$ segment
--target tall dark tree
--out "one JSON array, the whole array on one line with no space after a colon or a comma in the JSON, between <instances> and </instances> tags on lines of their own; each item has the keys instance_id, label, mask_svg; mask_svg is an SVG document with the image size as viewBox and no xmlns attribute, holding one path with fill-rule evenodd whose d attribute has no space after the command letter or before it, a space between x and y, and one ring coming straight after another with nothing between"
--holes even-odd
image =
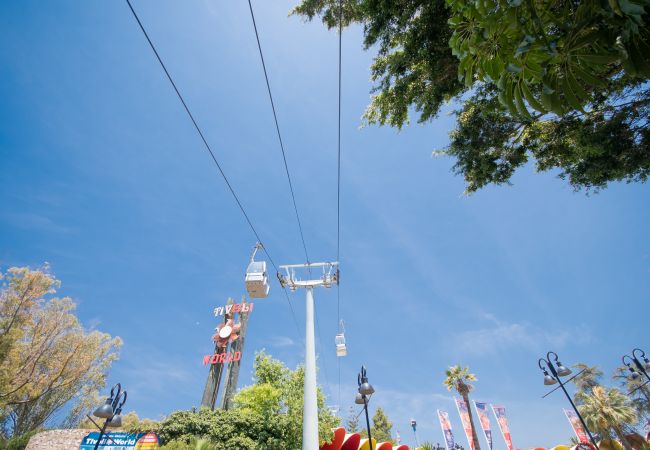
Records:
<instances>
[{"instance_id":1,"label":"tall dark tree","mask_svg":"<svg viewBox=\"0 0 650 450\"><path fill-rule=\"evenodd\" d=\"M577 189L598 190L613 181L644 182L650 173L650 132L648 125L650 90L647 83L650 72L650 35L646 0L610 0L606 2L575 1L550 3L540 0L404 0L389 2L369 0L303 0L292 12L310 20L319 16L328 27L337 27L340 11L343 24L359 23L363 26L366 48L377 48L378 52L372 65L373 98L365 114L367 122L400 128L408 123L411 109L422 123L435 118L444 102L454 98L462 105L457 112L457 124L448 147L435 153L456 158L454 170L466 179L466 192L473 192L487 185L508 183L517 169L533 160L538 171L553 170Z\"/></svg>"},{"instance_id":2,"label":"tall dark tree","mask_svg":"<svg viewBox=\"0 0 650 450\"><path fill-rule=\"evenodd\" d=\"M348 417L346 423L346 427L347 432L352 433L356 433L359 429L359 415L352 406L350 408Z\"/></svg>"},{"instance_id":3,"label":"tall dark tree","mask_svg":"<svg viewBox=\"0 0 650 450\"><path fill-rule=\"evenodd\" d=\"M385 413L382 407L378 407L375 412L372 419L373 425L371 429L373 439L376 439L377 442L393 442L391 434L392 424Z\"/></svg>"}]
</instances>

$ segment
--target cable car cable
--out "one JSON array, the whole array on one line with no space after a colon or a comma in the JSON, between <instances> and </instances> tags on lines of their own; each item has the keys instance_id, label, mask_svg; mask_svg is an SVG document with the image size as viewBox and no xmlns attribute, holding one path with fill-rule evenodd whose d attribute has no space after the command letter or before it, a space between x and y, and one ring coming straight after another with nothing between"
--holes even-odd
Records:
<instances>
[{"instance_id":1,"label":"cable car cable","mask_svg":"<svg viewBox=\"0 0 650 450\"><path fill-rule=\"evenodd\" d=\"M257 232L230 182L224 172L199 126L161 58L158 52L129 0L126 1L140 28L154 53L172 86L205 146L237 204L250 228L260 244L262 240ZM295 325L300 336L300 330L293 306L286 291L283 288ZM277 272L278 268L264 245L263 250L271 263Z\"/></svg>"},{"instance_id":2,"label":"cable car cable","mask_svg":"<svg viewBox=\"0 0 650 450\"><path fill-rule=\"evenodd\" d=\"M307 264L310 262L306 245L304 235L296 201L292 182L289 170L285 151L278 120L271 89L261 44L251 0L248 0L249 8L253 25L260 57L273 114L276 129L284 164L294 208L296 218Z\"/></svg>"}]
</instances>

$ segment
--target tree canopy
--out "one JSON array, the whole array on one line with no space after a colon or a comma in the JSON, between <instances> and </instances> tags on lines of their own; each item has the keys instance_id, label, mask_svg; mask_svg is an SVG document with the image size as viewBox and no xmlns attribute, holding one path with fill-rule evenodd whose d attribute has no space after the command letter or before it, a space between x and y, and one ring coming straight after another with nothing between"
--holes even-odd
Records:
<instances>
[{"instance_id":1,"label":"tree canopy","mask_svg":"<svg viewBox=\"0 0 650 450\"><path fill-rule=\"evenodd\" d=\"M378 442L394 442L391 435L392 427L392 422L388 418L384 411L382 407L378 407L375 412L372 419L373 423L372 430L372 437Z\"/></svg>"},{"instance_id":2,"label":"tree canopy","mask_svg":"<svg viewBox=\"0 0 650 450\"><path fill-rule=\"evenodd\" d=\"M72 299L53 297L60 284L45 267L39 270L31 270L27 268L12 268L2 276L3 282L0 292L0 432L6 436L20 435L41 427L66 405L69 406L66 422L73 425L90 408L94 406L99 390L105 383L106 372L118 355L121 340L104 333L85 330L74 314L75 305Z\"/></svg>"},{"instance_id":3,"label":"tree canopy","mask_svg":"<svg viewBox=\"0 0 650 450\"><path fill-rule=\"evenodd\" d=\"M533 160L537 171L552 170L577 189L598 190L613 181L644 182L650 173L650 132L648 128L650 93L647 83L650 72L650 33L648 29L648 0L625 0L558 2L534 0L404 0L393 2L378 2L374 0L342 0L340 10L338 0L303 0L291 11L308 19L320 17L328 27L337 27L340 12L343 26L358 22L364 28L365 48L378 48L372 67L373 98L364 115L366 122L400 128L409 122L409 113L417 113L419 122L434 120L444 102L454 99L461 105L457 112L457 128L451 133L449 146L434 153L455 158L454 171L466 178L466 192L473 192L487 185L508 183L517 169Z\"/></svg>"}]
</instances>

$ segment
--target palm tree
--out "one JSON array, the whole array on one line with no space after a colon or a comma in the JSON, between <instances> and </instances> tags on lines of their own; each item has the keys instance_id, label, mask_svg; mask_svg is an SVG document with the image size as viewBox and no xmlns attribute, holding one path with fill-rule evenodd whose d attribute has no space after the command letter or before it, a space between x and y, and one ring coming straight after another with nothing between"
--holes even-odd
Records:
<instances>
[{"instance_id":1,"label":"palm tree","mask_svg":"<svg viewBox=\"0 0 650 450\"><path fill-rule=\"evenodd\" d=\"M445 373L446 377L443 383L449 391L454 390L461 396L466 403L470 422L472 430L472 439L474 443L474 450L480 450L480 446L476 430L473 419L472 411L469 400L469 392L474 388L469 382L477 381L477 380L474 374L468 372L468 367L461 367L460 365L456 365L448 368Z\"/></svg>"},{"instance_id":2,"label":"palm tree","mask_svg":"<svg viewBox=\"0 0 650 450\"><path fill-rule=\"evenodd\" d=\"M591 396L584 393L579 393L581 403L578 407L585 420L588 427L597 432L604 437L611 437L612 429L626 450L632 450L632 447L626 438L623 430L625 427L634 425L637 421L637 417L635 409L630 405L628 397L616 388L607 389L602 386L593 386Z\"/></svg>"}]
</instances>

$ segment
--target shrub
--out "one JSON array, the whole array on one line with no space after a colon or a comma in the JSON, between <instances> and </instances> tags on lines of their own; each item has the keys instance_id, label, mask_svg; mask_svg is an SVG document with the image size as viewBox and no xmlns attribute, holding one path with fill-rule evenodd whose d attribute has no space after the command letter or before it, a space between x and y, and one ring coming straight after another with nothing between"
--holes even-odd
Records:
<instances>
[{"instance_id":1,"label":"shrub","mask_svg":"<svg viewBox=\"0 0 650 450\"><path fill-rule=\"evenodd\" d=\"M39 432L41 430L35 430L19 436L14 436L7 440L0 441L0 450L24 450L32 436Z\"/></svg>"}]
</instances>

